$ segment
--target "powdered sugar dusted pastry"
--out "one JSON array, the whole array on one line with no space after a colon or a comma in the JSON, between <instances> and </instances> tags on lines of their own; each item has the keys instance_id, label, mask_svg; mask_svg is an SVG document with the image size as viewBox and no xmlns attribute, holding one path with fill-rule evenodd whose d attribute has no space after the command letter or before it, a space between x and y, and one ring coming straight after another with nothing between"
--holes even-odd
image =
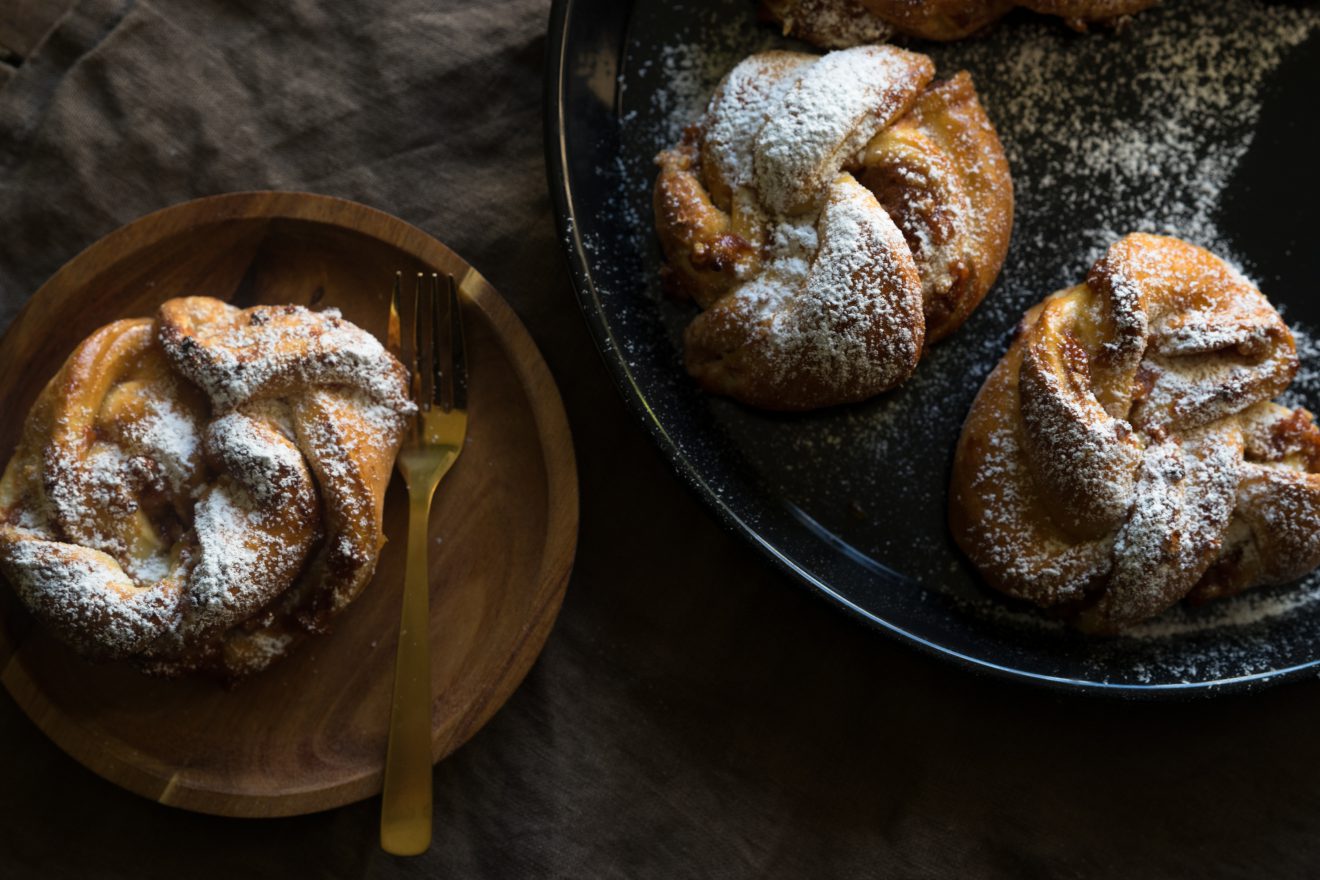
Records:
<instances>
[{"instance_id":1,"label":"powdered sugar dusted pastry","mask_svg":"<svg viewBox=\"0 0 1320 880\"><path fill-rule=\"evenodd\" d=\"M864 399L899 384L912 373L925 347L956 329L984 296L1003 263L1012 221L1012 187L1003 151L965 72L933 86L934 64L926 56L889 46L867 46L818 56L784 51L753 54L732 70L718 87L703 118L688 128L678 146L657 156L660 169L654 195L656 222L671 287L705 309L684 332L686 369L707 389L768 409L801 410Z\"/></svg>"},{"instance_id":2,"label":"powdered sugar dusted pastry","mask_svg":"<svg viewBox=\"0 0 1320 880\"><path fill-rule=\"evenodd\" d=\"M761 7L764 15L782 24L784 33L826 48L840 48L887 40L895 34L940 41L962 39L989 25L1017 6L1060 17L1072 28L1082 30L1093 24L1112 24L1155 4L1159 0L763 0Z\"/></svg>"},{"instance_id":3,"label":"powdered sugar dusted pastry","mask_svg":"<svg viewBox=\"0 0 1320 880\"><path fill-rule=\"evenodd\" d=\"M234 677L258 670L282 654L303 633L323 630L329 618L352 601L372 575L383 539L381 520L384 490L410 410L405 369L372 337L332 311L317 313L295 306L259 306L243 311L207 297L167 300L155 319L122 320L101 328L79 346L39 396L26 422L20 445L0 481L0 568L33 613L78 650L94 658L131 658L149 671L172 673L208 668Z\"/></svg>"},{"instance_id":4,"label":"powdered sugar dusted pastry","mask_svg":"<svg viewBox=\"0 0 1320 880\"><path fill-rule=\"evenodd\" d=\"M1056 293L1028 311L1013 343L976 398L957 445L951 486L950 523L955 538L992 587L1056 611L1086 630L1111 633L1155 615L1184 598L1203 600L1261 585L1287 582L1320 565L1320 434L1310 413L1269 402L1289 386L1298 367L1293 337L1279 315L1256 288L1211 253L1176 239L1134 233L1114 244L1079 286Z\"/></svg>"}]
</instances>

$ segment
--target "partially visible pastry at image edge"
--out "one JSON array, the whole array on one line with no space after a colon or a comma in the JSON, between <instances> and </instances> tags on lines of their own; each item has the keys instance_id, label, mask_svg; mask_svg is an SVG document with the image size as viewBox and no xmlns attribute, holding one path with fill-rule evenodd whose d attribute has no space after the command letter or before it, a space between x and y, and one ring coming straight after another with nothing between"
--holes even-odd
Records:
<instances>
[{"instance_id":1,"label":"partially visible pastry at image edge","mask_svg":"<svg viewBox=\"0 0 1320 880\"><path fill-rule=\"evenodd\" d=\"M29 610L55 634L90 659L129 659L149 673L172 674L202 670L233 679L262 669L308 633L322 632L371 580L382 544L383 496L410 412L406 370L369 334L330 311L316 313L297 306L260 306L242 310L203 296L165 301L155 318L121 320L101 328L81 343L39 395L24 425L20 444L0 480L0 569Z\"/></svg>"},{"instance_id":2,"label":"partially visible pastry at image edge","mask_svg":"<svg viewBox=\"0 0 1320 880\"><path fill-rule=\"evenodd\" d=\"M939 41L950 41L965 38L983 29L1017 7L1060 17L1072 28L1085 31L1089 25L1113 25L1142 10L1154 5L1159 0L761 0L762 15L781 24L785 35L792 36L825 48L840 48L887 40L897 35Z\"/></svg>"},{"instance_id":3,"label":"partially visible pastry at image edge","mask_svg":"<svg viewBox=\"0 0 1320 880\"><path fill-rule=\"evenodd\" d=\"M923 55L888 46L865 46L819 56L779 51L760 53L743 60L719 84L704 115L686 130L680 143L656 157L660 170L654 189L656 228L666 258L665 279L670 292L692 299L703 310L684 331L686 370L707 390L771 410L803 410L862 400L908 379L925 349L957 329L985 296L1003 264L1012 224L1013 186L1002 147L966 72L935 83L933 62Z\"/></svg>"},{"instance_id":4,"label":"partially visible pastry at image edge","mask_svg":"<svg viewBox=\"0 0 1320 880\"><path fill-rule=\"evenodd\" d=\"M992 588L1051 610L1085 631L1112 634L1159 614L1185 598L1195 604L1263 585L1288 583L1320 565L1320 433L1310 412L1271 401L1289 387L1299 366L1293 337L1278 313L1255 287L1215 255L1177 239L1134 233L1115 243L1090 271L1085 283L1053 294L1027 312L1007 353L986 380L965 422L955 455L950 494L950 524L954 538Z\"/></svg>"}]
</instances>

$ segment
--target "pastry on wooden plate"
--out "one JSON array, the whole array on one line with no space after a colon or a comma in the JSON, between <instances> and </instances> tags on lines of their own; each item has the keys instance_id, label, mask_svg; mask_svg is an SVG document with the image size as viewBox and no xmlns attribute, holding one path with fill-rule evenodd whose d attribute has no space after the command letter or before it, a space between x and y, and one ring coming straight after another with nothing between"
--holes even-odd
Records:
<instances>
[{"instance_id":1,"label":"pastry on wooden plate","mask_svg":"<svg viewBox=\"0 0 1320 880\"><path fill-rule=\"evenodd\" d=\"M826 48L839 48L883 41L897 35L940 41L961 40L989 25L1017 6L1060 17L1071 27L1081 31L1094 24L1113 24L1155 4L1158 0L763 0L761 7L763 15L782 24L784 33Z\"/></svg>"},{"instance_id":2,"label":"pastry on wooden plate","mask_svg":"<svg viewBox=\"0 0 1320 880\"><path fill-rule=\"evenodd\" d=\"M0 482L0 568L32 613L78 651L92 658L131 659L147 671L170 674L206 669L233 678L264 668L307 632L320 632L369 582L384 540L381 523L384 492L411 408L405 370L373 337L331 311L317 313L298 306L259 306L243 310L206 297L167 300L154 318L121 320L99 329L79 346L41 393L28 416L21 441Z\"/></svg>"},{"instance_id":3,"label":"pastry on wooden plate","mask_svg":"<svg viewBox=\"0 0 1320 880\"><path fill-rule=\"evenodd\" d=\"M1112 633L1160 613L1184 598L1198 602L1263 585L1289 582L1320 565L1320 433L1310 412L1270 402L1288 388L1298 368L1294 339L1278 313L1254 286L1210 252L1173 238L1133 233L1111 246L1081 285L1055 293L1027 312L1006 355L986 380L965 422L954 457L949 521L955 538L991 587L1057 612L1085 630Z\"/></svg>"},{"instance_id":4,"label":"pastry on wooden plate","mask_svg":"<svg viewBox=\"0 0 1320 880\"><path fill-rule=\"evenodd\" d=\"M653 202L668 286L704 309L684 331L686 369L708 390L773 410L803 410L865 399L902 382L913 372L925 347L954 332L983 298L1003 265L1012 223L1012 185L1006 159L966 72L933 84L934 66L929 57L890 46L865 46L819 56L778 50L753 55L736 66L718 86L705 115L687 129L679 145L660 154Z\"/></svg>"}]
</instances>

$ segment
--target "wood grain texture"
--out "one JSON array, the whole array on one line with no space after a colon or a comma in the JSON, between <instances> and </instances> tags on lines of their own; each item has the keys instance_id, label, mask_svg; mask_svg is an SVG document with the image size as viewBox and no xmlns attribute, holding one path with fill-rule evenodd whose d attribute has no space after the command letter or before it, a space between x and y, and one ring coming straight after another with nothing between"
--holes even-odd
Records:
<instances>
[{"instance_id":1,"label":"wood grain texture","mask_svg":"<svg viewBox=\"0 0 1320 880\"><path fill-rule=\"evenodd\" d=\"M577 478L569 431L557 388L523 325L483 278L443 245L400 220L349 201L295 193L242 193L190 202L152 214L109 235L72 260L37 292L0 342L0 436L0 454L8 456L16 444L24 415L41 387L83 337L111 319L152 313L161 301L180 294L210 294L241 305L288 302L341 309L346 318L383 337L393 272L453 272L464 295L471 381L468 447L436 495L431 521L433 756L438 761L472 736L511 695L540 651L559 609L575 552L578 515ZM335 807L379 792L403 577L406 494L396 475L386 498L385 531L397 539L384 548L375 580L336 622L333 634L308 640L290 657L231 690L204 679L153 680L122 664L89 665L30 621L7 586L0 590L0 680L31 719L70 755L112 782L166 804L233 817L290 815Z\"/></svg>"}]
</instances>

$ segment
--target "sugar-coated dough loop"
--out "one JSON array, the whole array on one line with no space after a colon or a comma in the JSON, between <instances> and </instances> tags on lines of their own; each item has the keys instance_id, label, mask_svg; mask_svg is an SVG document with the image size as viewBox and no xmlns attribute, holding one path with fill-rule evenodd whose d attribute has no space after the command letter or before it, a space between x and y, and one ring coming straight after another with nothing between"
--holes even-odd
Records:
<instances>
[{"instance_id":1,"label":"sugar-coated dough loop","mask_svg":"<svg viewBox=\"0 0 1320 880\"><path fill-rule=\"evenodd\" d=\"M804 53L781 51L770 51L752 55L738 64L723 78L710 102L702 144L702 179L706 182L713 200L724 211L731 211L732 193L738 189L753 186L754 153L757 136L770 117L782 105L784 92L798 81L798 75L816 60L816 56Z\"/></svg>"},{"instance_id":2,"label":"sugar-coated dough loop","mask_svg":"<svg viewBox=\"0 0 1320 880\"><path fill-rule=\"evenodd\" d=\"M865 46L832 52L797 70L799 76L787 87L775 92L780 99L756 134L751 148L756 185L763 204L772 214L797 214L817 207L837 172L875 136L908 111L934 74L934 65L928 57L886 46Z\"/></svg>"}]
</instances>

